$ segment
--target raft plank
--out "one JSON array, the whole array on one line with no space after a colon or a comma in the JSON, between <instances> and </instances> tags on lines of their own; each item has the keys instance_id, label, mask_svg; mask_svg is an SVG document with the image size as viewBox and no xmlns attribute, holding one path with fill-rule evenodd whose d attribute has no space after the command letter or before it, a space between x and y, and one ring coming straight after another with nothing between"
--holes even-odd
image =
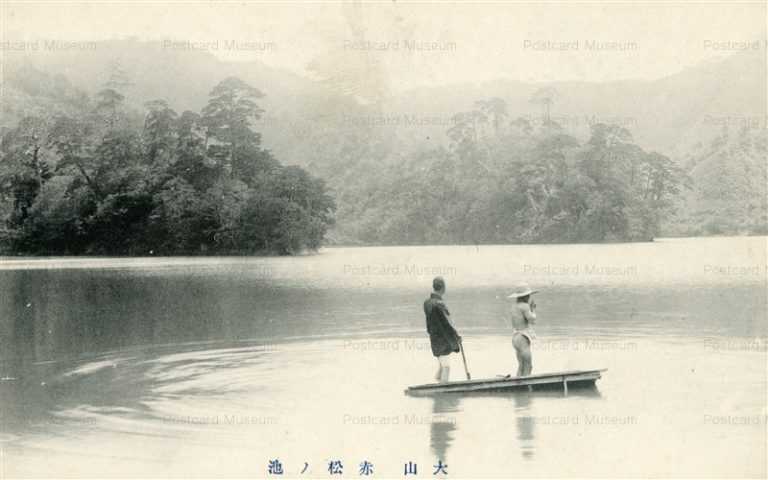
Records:
<instances>
[{"instance_id":1,"label":"raft plank","mask_svg":"<svg viewBox=\"0 0 768 480\"><path fill-rule=\"evenodd\" d=\"M493 378L426 384L407 387L405 393L413 395L426 395L438 393L453 393L508 390L529 386L554 386L561 385L565 390L567 381L567 387L572 388L593 385L607 369L596 369L594 370L580 370L557 372L541 373L523 377Z\"/></svg>"}]
</instances>

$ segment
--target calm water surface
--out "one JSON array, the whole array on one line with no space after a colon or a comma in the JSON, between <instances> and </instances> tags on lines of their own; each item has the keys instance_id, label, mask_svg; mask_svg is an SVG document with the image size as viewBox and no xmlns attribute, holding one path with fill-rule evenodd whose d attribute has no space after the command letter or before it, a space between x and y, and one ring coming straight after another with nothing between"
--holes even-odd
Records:
<instances>
[{"instance_id":1,"label":"calm water surface","mask_svg":"<svg viewBox=\"0 0 768 480\"><path fill-rule=\"evenodd\" d=\"M358 477L360 462L371 461L375 476L402 477L405 462L417 463L419 477L431 477L438 459L447 465L448 477L544 477L627 476L766 477L766 339L767 333L766 237L662 240L645 244L554 246L332 248L313 256L285 258L64 258L0 259L0 477L264 477L270 460L279 459L287 477L329 477L328 461L341 460L344 477ZM534 372L584 368L609 368L594 390L559 393L527 393L413 398L403 395L405 386L430 382L436 366L426 338L421 304L436 273L448 282L446 300L464 341L472 378L490 377L516 370L504 296L521 279L538 288L539 338L534 347ZM452 378L462 379L463 368L458 358L453 362Z\"/></svg>"}]
</instances>

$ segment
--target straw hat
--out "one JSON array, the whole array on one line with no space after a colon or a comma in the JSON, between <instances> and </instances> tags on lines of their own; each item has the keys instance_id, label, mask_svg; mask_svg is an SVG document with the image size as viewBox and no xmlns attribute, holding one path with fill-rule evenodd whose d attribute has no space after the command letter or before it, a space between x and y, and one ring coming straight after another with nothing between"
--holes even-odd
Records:
<instances>
[{"instance_id":1,"label":"straw hat","mask_svg":"<svg viewBox=\"0 0 768 480\"><path fill-rule=\"evenodd\" d=\"M521 283L516 286L514 291L506 298L517 298L522 297L533 294L538 292L538 290L532 290L527 283Z\"/></svg>"}]
</instances>

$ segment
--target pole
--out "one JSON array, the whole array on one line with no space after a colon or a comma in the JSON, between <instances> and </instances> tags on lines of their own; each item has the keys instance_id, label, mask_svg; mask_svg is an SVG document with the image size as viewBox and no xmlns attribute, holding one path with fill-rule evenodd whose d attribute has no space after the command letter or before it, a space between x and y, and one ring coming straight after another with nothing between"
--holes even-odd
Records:
<instances>
[{"instance_id":1,"label":"pole","mask_svg":"<svg viewBox=\"0 0 768 480\"><path fill-rule=\"evenodd\" d=\"M467 364L462 342L460 338L459 340L460 351L461 353L464 367L467 379L467 380L471 380L471 376L468 370Z\"/></svg>"}]
</instances>

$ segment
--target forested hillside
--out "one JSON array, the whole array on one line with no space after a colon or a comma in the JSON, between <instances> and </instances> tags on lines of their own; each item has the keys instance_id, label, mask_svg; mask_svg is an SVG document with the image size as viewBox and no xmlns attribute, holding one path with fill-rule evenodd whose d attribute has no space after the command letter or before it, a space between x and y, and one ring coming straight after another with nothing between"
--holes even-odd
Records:
<instances>
[{"instance_id":1,"label":"forested hillside","mask_svg":"<svg viewBox=\"0 0 768 480\"><path fill-rule=\"evenodd\" d=\"M567 134L555 121L547 120L536 128L525 118L509 118L504 100L496 98L476 102L477 109L456 114L454 126L448 129L451 145L422 152L416 157L403 159L400 163L379 168L368 177L375 180L344 190L349 200L342 198L339 219L341 234L368 243L405 244L505 243L645 241L659 234L662 220L673 212L676 198L689 183L688 177L667 157L656 152L648 152L634 144L630 131L615 125L595 124L589 139L585 143Z\"/></svg>"},{"instance_id":2,"label":"forested hillside","mask_svg":"<svg viewBox=\"0 0 768 480\"><path fill-rule=\"evenodd\" d=\"M157 200L164 187L152 186L160 171L184 182L180 190L199 213L218 205L214 225L171 208L161 215L155 202L142 223L128 222L141 233L121 247L93 241L92 222L104 197L81 212L88 221L63 237L48 241L75 251L167 251L178 244L180 251L289 251L318 245L327 229L326 242L349 244L576 242L643 240L660 235L752 234L766 232L766 196L765 61L758 56L742 54L700 65L659 80L598 83L567 82L539 85L503 79L476 85L450 85L377 95L367 101L330 83L267 67L259 62L227 63L206 52L173 52L148 42L118 40L100 43L98 50L8 59L0 103L5 201L0 204L7 231L5 244L26 251L43 251L48 247L29 243L46 221L56 226L66 214L30 204L29 195L38 200L79 198L86 173L123 171L127 177L116 182L121 192L144 191ZM234 141L205 120L210 88L228 76L259 87L246 135ZM259 194L284 198L285 192L273 192L275 173L305 175L301 189L314 198L268 234L232 236L250 227L243 214L279 218L254 205ZM64 152L34 131L49 135L64 117L86 123L86 150L93 163L83 169L63 159ZM39 155L52 170L22 189L25 176L8 183L9 175L39 142ZM115 69L125 74L119 89L120 119L109 124L97 107ZM150 154L152 138L164 138L147 123L154 115L170 116L172 151L167 159ZM111 127L128 137L118 142L133 160L126 163L102 157ZM170 168L191 156L198 160L188 174ZM128 173L132 161L143 167L150 182ZM154 230L160 217L177 226L164 233ZM233 204L227 207L216 189L224 185ZM190 130L202 145L182 146ZM328 210L331 200L338 206L334 225ZM164 241L140 244L150 233ZM284 233L309 224L296 238ZM363 79L349 78L345 81L364 89ZM121 230L108 222L100 231ZM169 232L185 232L183 242ZM222 144L236 154L222 155Z\"/></svg>"},{"instance_id":3,"label":"forested hillside","mask_svg":"<svg viewBox=\"0 0 768 480\"><path fill-rule=\"evenodd\" d=\"M236 77L228 77L213 87L206 105L200 113L187 110L179 114L163 100L148 101L140 112L126 104L124 92L131 78L115 64L107 81L93 99L75 90L61 77L50 77L33 69L24 70L26 88L14 90L23 107L10 112L21 117L15 127L4 130L0 147L0 190L5 216L1 244L7 252L27 254L103 254L122 255L222 253L291 253L319 247L332 220L335 206L322 181L296 166L283 166L261 144L261 138L251 124L264 113L257 102L264 94Z\"/></svg>"},{"instance_id":4,"label":"forested hillside","mask_svg":"<svg viewBox=\"0 0 768 480\"><path fill-rule=\"evenodd\" d=\"M684 159L684 163L697 187L686 194L680 209L679 221L668 228L673 233L695 235L768 233L768 183L766 170L768 166L768 138L765 127L746 124L723 126L721 134L705 144L700 144Z\"/></svg>"}]
</instances>

